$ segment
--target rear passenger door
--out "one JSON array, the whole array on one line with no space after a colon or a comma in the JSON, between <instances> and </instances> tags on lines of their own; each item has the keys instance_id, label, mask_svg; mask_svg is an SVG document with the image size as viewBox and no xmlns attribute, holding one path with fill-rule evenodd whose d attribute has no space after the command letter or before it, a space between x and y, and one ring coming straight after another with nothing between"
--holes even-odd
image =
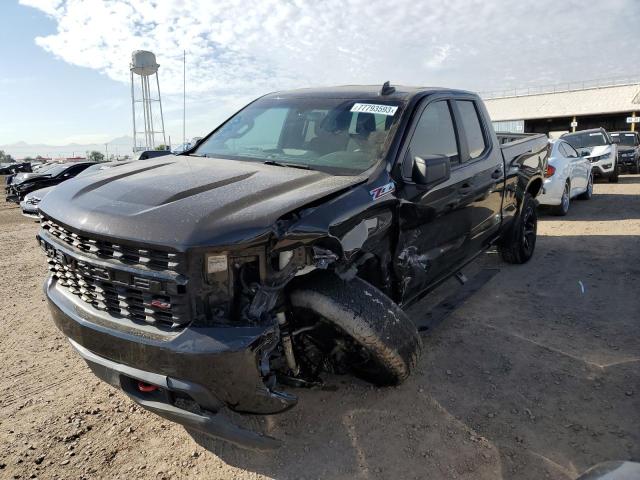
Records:
<instances>
[{"instance_id":1,"label":"rear passenger door","mask_svg":"<svg viewBox=\"0 0 640 480\"><path fill-rule=\"evenodd\" d=\"M492 132L487 115L483 107L474 96L458 98L452 102L459 133L461 154L459 167L461 176L467 180L464 185L468 193L467 201L469 205L471 227L468 233L470 245L467 254L473 255L484 249L490 241L494 239L500 229L504 178L504 167L501 151L492 137Z\"/></svg>"}]
</instances>

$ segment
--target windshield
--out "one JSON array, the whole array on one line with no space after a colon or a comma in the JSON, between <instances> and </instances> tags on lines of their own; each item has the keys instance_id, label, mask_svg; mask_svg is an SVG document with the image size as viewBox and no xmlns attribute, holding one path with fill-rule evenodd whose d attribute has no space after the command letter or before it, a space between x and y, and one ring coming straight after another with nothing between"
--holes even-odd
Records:
<instances>
[{"instance_id":1,"label":"windshield","mask_svg":"<svg viewBox=\"0 0 640 480\"><path fill-rule=\"evenodd\" d=\"M631 147L636 145L635 140L635 134L631 133L612 133L611 135L612 137L616 137L620 139L620 143L619 144L623 146L629 146Z\"/></svg>"},{"instance_id":2,"label":"windshield","mask_svg":"<svg viewBox=\"0 0 640 480\"><path fill-rule=\"evenodd\" d=\"M583 133L578 133L567 135L561 138L566 141L570 144L575 148L582 148L599 146L604 145L608 145L610 142L602 132L592 132L588 133L587 132Z\"/></svg>"},{"instance_id":3,"label":"windshield","mask_svg":"<svg viewBox=\"0 0 640 480\"><path fill-rule=\"evenodd\" d=\"M70 167L70 165L66 164L59 164L55 165L50 168L46 169L46 171L42 170L37 173L42 173L48 176L56 176L62 173Z\"/></svg>"},{"instance_id":4,"label":"windshield","mask_svg":"<svg viewBox=\"0 0 640 480\"><path fill-rule=\"evenodd\" d=\"M41 166L37 168L36 172L39 174L44 173L48 171L59 164L55 163L51 163L47 164L44 164Z\"/></svg>"},{"instance_id":5,"label":"windshield","mask_svg":"<svg viewBox=\"0 0 640 480\"><path fill-rule=\"evenodd\" d=\"M337 175L351 175L361 173L379 161L385 155L390 129L395 126L400 115L399 102L371 100L367 101L326 98L302 98L280 99L275 98L258 100L235 115L198 147L193 154L203 156L230 159L269 162L328 172Z\"/></svg>"}]
</instances>

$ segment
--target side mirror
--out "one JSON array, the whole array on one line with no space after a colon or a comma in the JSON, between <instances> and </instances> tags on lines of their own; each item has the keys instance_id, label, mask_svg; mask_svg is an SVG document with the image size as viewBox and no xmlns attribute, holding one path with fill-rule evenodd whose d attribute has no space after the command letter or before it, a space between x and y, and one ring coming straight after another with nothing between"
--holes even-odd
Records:
<instances>
[{"instance_id":1,"label":"side mirror","mask_svg":"<svg viewBox=\"0 0 640 480\"><path fill-rule=\"evenodd\" d=\"M617 137L611 137L612 143L617 144L621 143L620 142L620 138L616 136Z\"/></svg>"},{"instance_id":2,"label":"side mirror","mask_svg":"<svg viewBox=\"0 0 640 480\"><path fill-rule=\"evenodd\" d=\"M443 155L429 155L421 157L415 156L412 171L412 179L417 184L432 187L444 182L450 178L451 172L450 159Z\"/></svg>"},{"instance_id":3,"label":"side mirror","mask_svg":"<svg viewBox=\"0 0 640 480\"><path fill-rule=\"evenodd\" d=\"M585 157L589 155L589 152L588 151L584 151L584 150L580 152L580 156Z\"/></svg>"}]
</instances>

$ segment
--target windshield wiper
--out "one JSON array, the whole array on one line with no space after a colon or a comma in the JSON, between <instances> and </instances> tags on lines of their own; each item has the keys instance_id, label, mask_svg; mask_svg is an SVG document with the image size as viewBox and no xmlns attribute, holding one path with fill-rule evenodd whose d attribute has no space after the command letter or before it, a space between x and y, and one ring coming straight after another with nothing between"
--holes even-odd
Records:
<instances>
[{"instance_id":1,"label":"windshield wiper","mask_svg":"<svg viewBox=\"0 0 640 480\"><path fill-rule=\"evenodd\" d=\"M262 162L266 165L270 165L284 167L296 168L301 169L308 170L312 170L312 168L307 165L300 164L294 163L281 162L273 160L268 160L264 162Z\"/></svg>"}]
</instances>

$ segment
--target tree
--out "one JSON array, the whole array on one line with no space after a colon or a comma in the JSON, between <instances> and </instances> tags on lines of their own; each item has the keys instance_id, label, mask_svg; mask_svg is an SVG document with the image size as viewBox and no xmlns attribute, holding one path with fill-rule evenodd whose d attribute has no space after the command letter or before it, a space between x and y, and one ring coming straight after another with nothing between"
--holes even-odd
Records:
<instances>
[{"instance_id":1,"label":"tree","mask_svg":"<svg viewBox=\"0 0 640 480\"><path fill-rule=\"evenodd\" d=\"M156 151L163 151L168 150L168 147L166 145L162 144L156 147L155 148Z\"/></svg>"},{"instance_id":2,"label":"tree","mask_svg":"<svg viewBox=\"0 0 640 480\"><path fill-rule=\"evenodd\" d=\"M88 155L88 159L92 161L99 162L103 161L104 159L104 154L98 151L91 151Z\"/></svg>"},{"instance_id":3,"label":"tree","mask_svg":"<svg viewBox=\"0 0 640 480\"><path fill-rule=\"evenodd\" d=\"M0 162L4 163L8 163L15 162L10 154L4 154L6 153L2 150L0 150Z\"/></svg>"}]
</instances>

